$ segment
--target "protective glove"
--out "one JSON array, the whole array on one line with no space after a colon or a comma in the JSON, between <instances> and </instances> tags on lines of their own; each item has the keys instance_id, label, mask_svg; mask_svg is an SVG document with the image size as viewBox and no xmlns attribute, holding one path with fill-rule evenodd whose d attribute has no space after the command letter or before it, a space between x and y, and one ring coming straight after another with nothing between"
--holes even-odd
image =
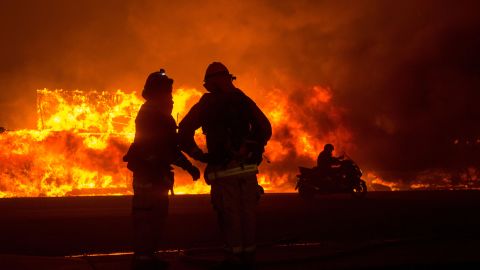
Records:
<instances>
[{"instance_id":1,"label":"protective glove","mask_svg":"<svg viewBox=\"0 0 480 270\"><path fill-rule=\"evenodd\" d=\"M200 170L196 167L192 165L193 166L190 166L187 170L187 171L191 176L192 177L193 181L197 181L200 177Z\"/></svg>"}]
</instances>

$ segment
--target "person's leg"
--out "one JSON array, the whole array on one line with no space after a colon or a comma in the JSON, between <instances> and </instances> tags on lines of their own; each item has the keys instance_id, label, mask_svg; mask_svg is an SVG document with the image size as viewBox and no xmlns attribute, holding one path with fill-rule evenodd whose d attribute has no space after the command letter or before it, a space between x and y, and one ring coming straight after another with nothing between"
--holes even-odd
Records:
<instances>
[{"instance_id":1,"label":"person's leg","mask_svg":"<svg viewBox=\"0 0 480 270\"><path fill-rule=\"evenodd\" d=\"M166 263L156 260L155 253L158 249L157 245L163 229L168 211L168 189L161 186L150 184L155 180L149 179L148 180L137 177L134 181L134 194L132 204L132 211L134 235L134 250L133 269L146 269L154 267L160 269L166 266Z\"/></svg>"},{"instance_id":2,"label":"person's leg","mask_svg":"<svg viewBox=\"0 0 480 270\"><path fill-rule=\"evenodd\" d=\"M155 186L152 194L153 200L152 223L153 232L154 244L155 251L157 251L162 240L164 234L164 230L166 222L166 219L168 215L169 200L168 193L168 187L164 186Z\"/></svg>"},{"instance_id":3,"label":"person's leg","mask_svg":"<svg viewBox=\"0 0 480 270\"><path fill-rule=\"evenodd\" d=\"M234 262L239 261L242 250L242 235L240 213L240 187L238 179L234 178L226 178L224 179L216 179L212 186L211 194L212 196L212 202L218 216L220 228L222 232L226 247L227 260Z\"/></svg>"},{"instance_id":4,"label":"person's leg","mask_svg":"<svg viewBox=\"0 0 480 270\"><path fill-rule=\"evenodd\" d=\"M133 223L134 245L134 254L140 256L148 256L154 253L155 249L155 244L153 222L153 210L152 185L142 183L140 179L134 177L134 193L132 201L132 215Z\"/></svg>"},{"instance_id":5,"label":"person's leg","mask_svg":"<svg viewBox=\"0 0 480 270\"><path fill-rule=\"evenodd\" d=\"M242 178L241 193L241 211L242 231L243 261L249 264L253 264L255 259L256 243L256 210L258 201L260 197L256 175L249 175Z\"/></svg>"}]
</instances>

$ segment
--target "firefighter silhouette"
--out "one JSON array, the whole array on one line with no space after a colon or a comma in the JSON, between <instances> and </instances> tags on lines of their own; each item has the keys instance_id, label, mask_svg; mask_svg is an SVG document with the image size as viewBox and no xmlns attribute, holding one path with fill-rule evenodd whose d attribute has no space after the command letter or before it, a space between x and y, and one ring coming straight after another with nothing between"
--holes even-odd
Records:
<instances>
[{"instance_id":1,"label":"firefighter silhouette","mask_svg":"<svg viewBox=\"0 0 480 270\"><path fill-rule=\"evenodd\" d=\"M233 84L234 77L222 63L214 62L207 67L204 79L204 87L210 92L203 95L198 103L194 105L179 125L180 148L193 158L207 164L205 172L205 179L211 186L211 199L214 209L217 213L219 223L226 246L226 258L225 263L227 267L242 264L253 265L255 252L255 210L259 197L259 188L256 176L258 172L258 165L261 163L265 145L271 136L271 125L267 118L252 100ZM208 153L204 153L197 145L194 139L194 132L201 127L206 137Z\"/></svg>"},{"instance_id":2,"label":"firefighter silhouette","mask_svg":"<svg viewBox=\"0 0 480 270\"><path fill-rule=\"evenodd\" d=\"M179 150L176 123L171 114L173 107L172 88L173 80L169 78L163 69L148 75L142 95L147 100L141 107L135 120L136 131L134 140L123 160L129 162L127 166L133 173L133 188L134 192L132 204L132 212L134 232L134 250L133 269L161 268L166 266L165 262L157 260L154 256L168 212L168 193L173 187L174 178L172 164L180 167L188 171L195 181L200 177L200 173Z\"/></svg>"}]
</instances>

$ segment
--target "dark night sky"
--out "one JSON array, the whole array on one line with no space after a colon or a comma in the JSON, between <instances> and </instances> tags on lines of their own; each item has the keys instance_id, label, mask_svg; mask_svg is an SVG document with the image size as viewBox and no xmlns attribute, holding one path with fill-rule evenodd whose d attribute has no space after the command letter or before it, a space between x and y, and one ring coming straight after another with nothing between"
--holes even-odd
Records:
<instances>
[{"instance_id":1,"label":"dark night sky","mask_svg":"<svg viewBox=\"0 0 480 270\"><path fill-rule=\"evenodd\" d=\"M175 78L176 86L188 86L200 89L205 67L213 60L221 60L236 74L240 85L249 86L252 80L263 89L282 87L293 102L301 102L309 92L301 90L313 85L329 86L333 92L333 103L344 111L343 123L351 130L356 148L352 150L361 163L377 170L421 170L429 168L448 167L467 160L479 164L478 151L469 151L465 156L452 144L455 139L475 141L480 137L480 21L478 1L199 1L128 1L118 0L90 1L21 1L5 0L0 2L0 33L2 42L0 54L0 125L14 129L35 127L35 89L43 88L84 89L141 89L147 73L162 66ZM262 93L250 93L261 100Z\"/></svg>"}]
</instances>

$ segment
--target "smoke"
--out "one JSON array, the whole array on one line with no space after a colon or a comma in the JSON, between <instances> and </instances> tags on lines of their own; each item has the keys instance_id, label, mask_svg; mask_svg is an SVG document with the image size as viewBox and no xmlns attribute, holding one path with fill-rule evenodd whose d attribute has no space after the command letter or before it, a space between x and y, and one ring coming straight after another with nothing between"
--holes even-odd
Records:
<instances>
[{"instance_id":1,"label":"smoke","mask_svg":"<svg viewBox=\"0 0 480 270\"><path fill-rule=\"evenodd\" d=\"M120 0L92 1L33 1L3 1L0 5L0 35L2 39L0 74L2 89L0 96L0 124L12 129L35 127L36 111L35 90L40 88L141 90L146 77L151 71L164 67L175 80L175 87L186 86L202 89L203 72L210 61L221 60L238 78L236 84L263 106L269 106L268 94L283 95L299 113L297 121L312 131L312 137L335 139L332 133L349 130L349 143L341 146L363 167L380 172L419 171L434 168L455 168L461 165L479 165L480 108L477 104L480 99L480 20L477 14L479 3L475 1L272 1L130 1ZM332 97L328 107L313 108L306 103L314 93L313 86L329 87ZM287 144L291 131L286 128L273 132ZM330 107L335 108L338 117L332 117Z\"/></svg>"}]
</instances>

